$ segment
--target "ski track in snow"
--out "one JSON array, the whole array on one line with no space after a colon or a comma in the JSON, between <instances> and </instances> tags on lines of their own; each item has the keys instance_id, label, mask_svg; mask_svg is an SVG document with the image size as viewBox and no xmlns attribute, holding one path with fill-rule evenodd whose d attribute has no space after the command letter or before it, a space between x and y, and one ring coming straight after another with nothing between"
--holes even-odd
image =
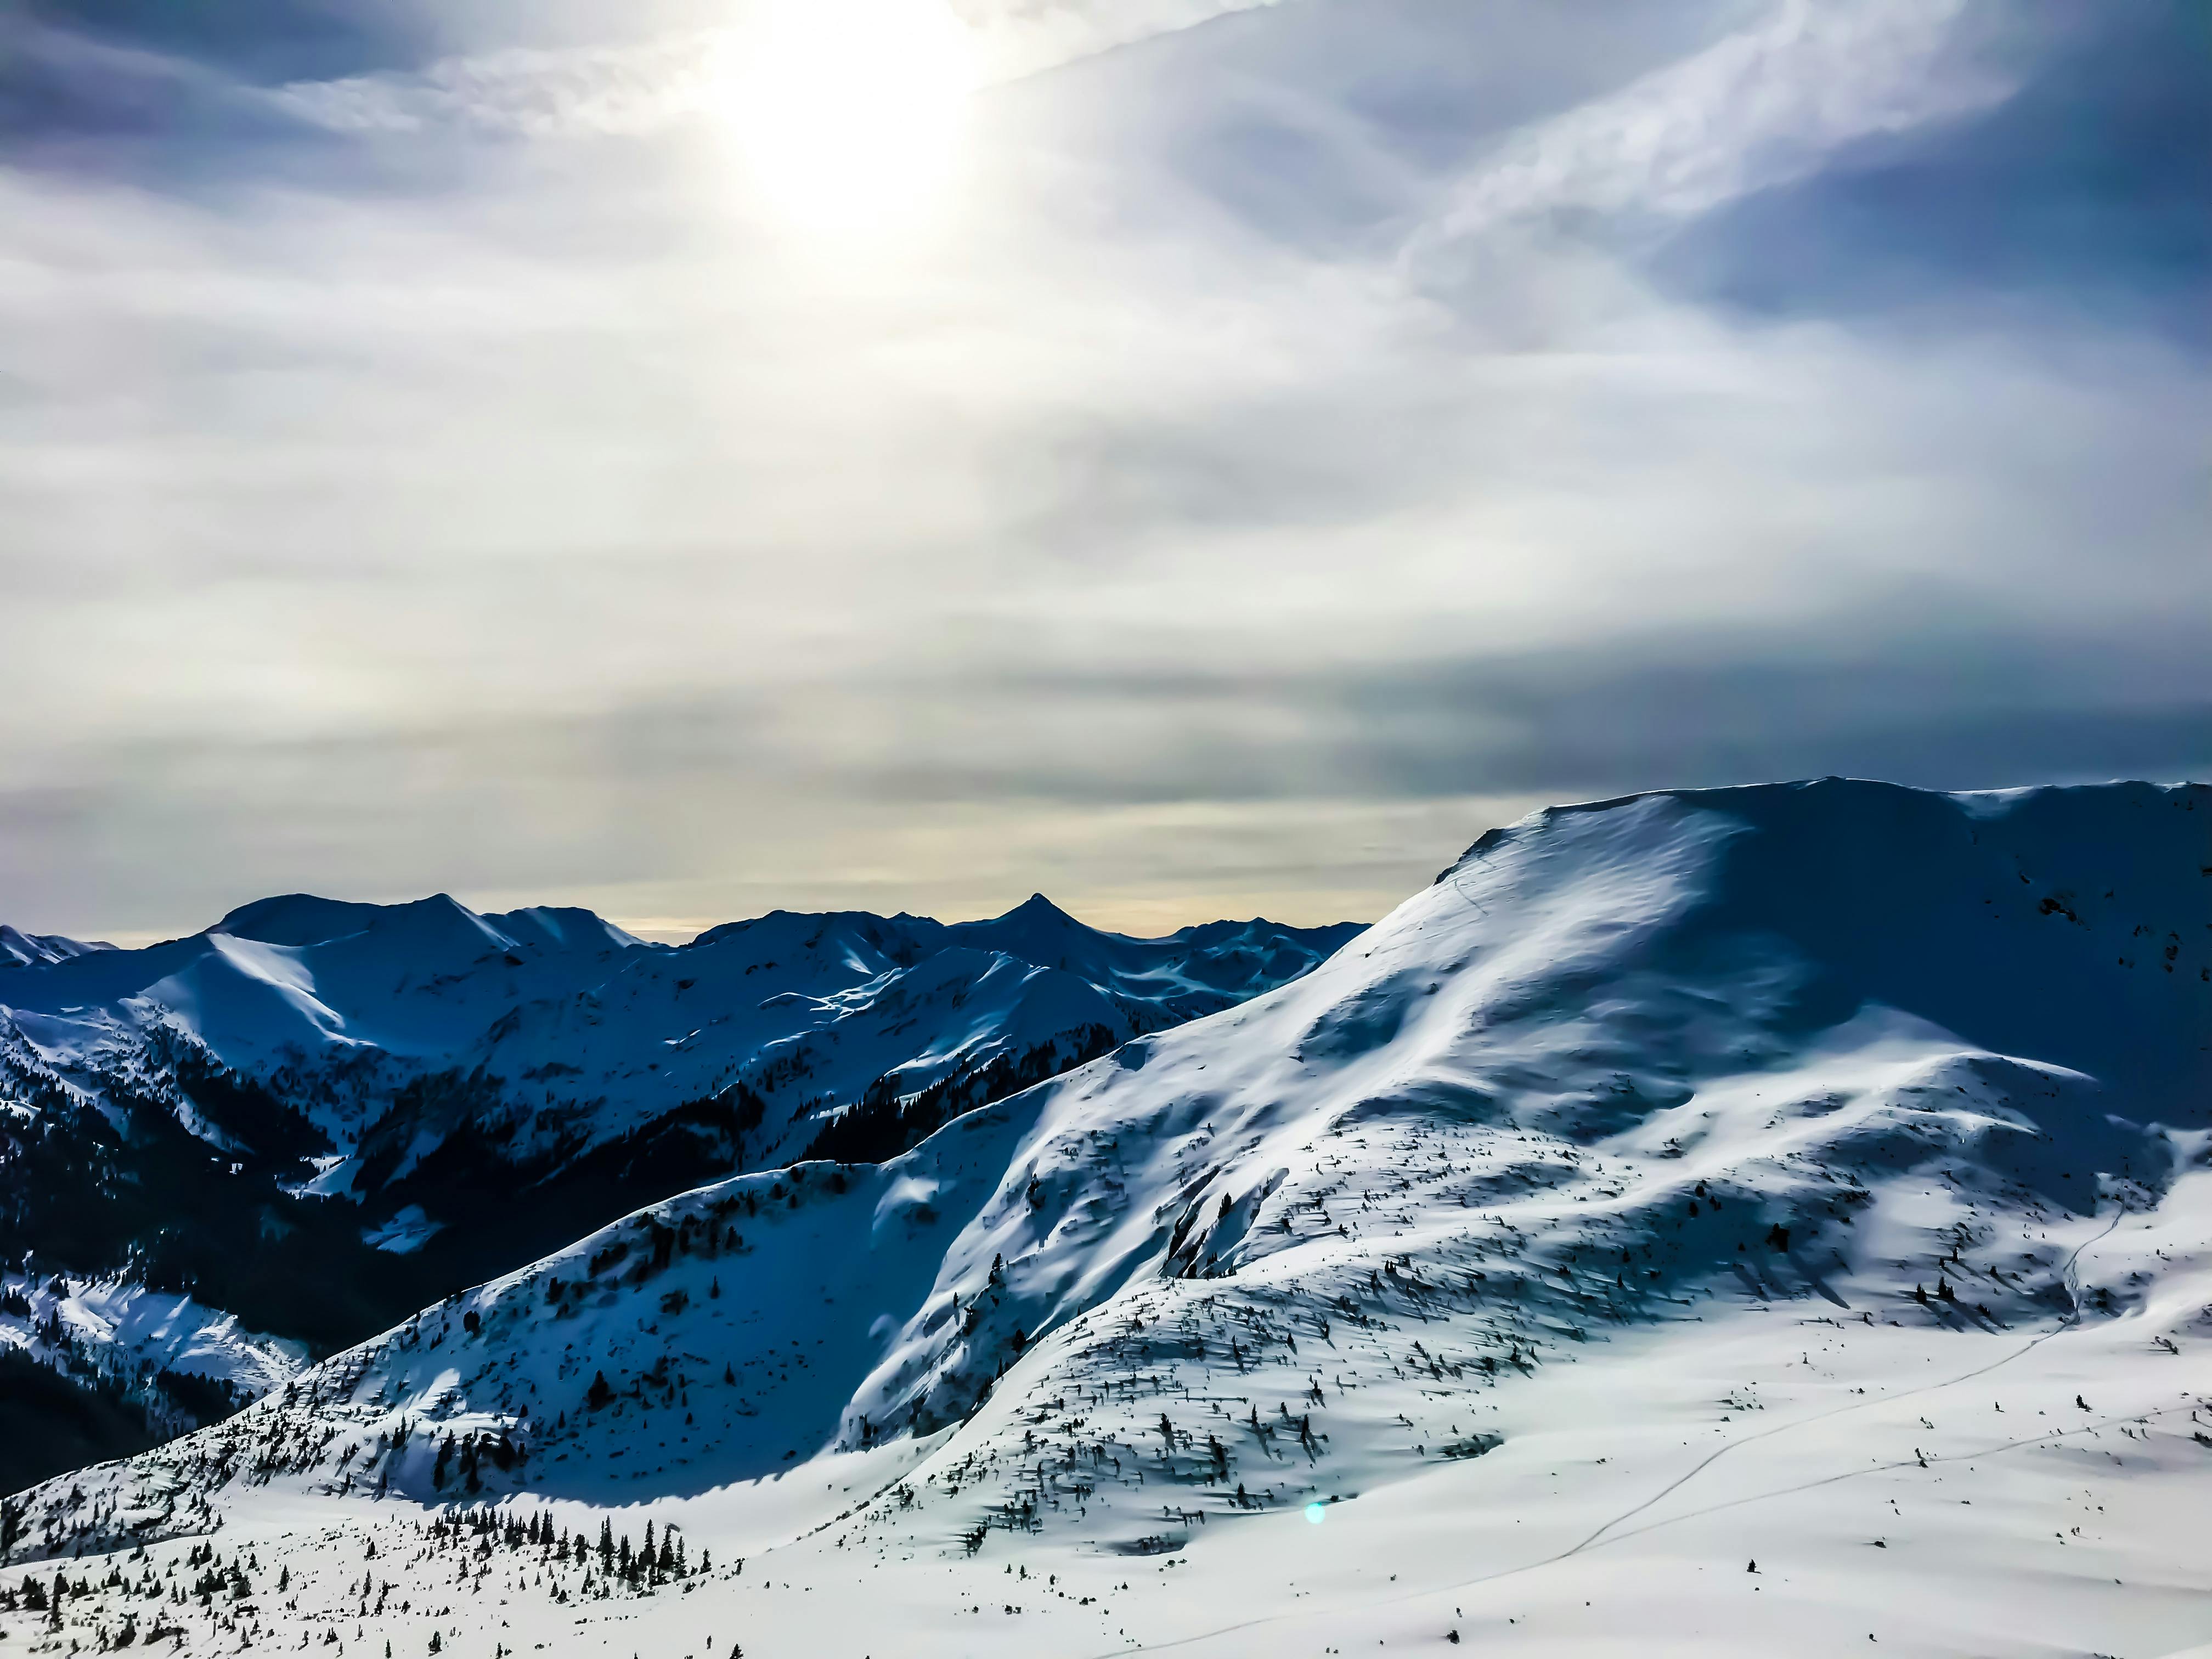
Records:
<instances>
[{"instance_id":1,"label":"ski track in snow","mask_svg":"<svg viewBox=\"0 0 2212 1659\"><path fill-rule=\"evenodd\" d=\"M2037 1335L2008 1355L1956 1376L1879 1398L1866 1398L1730 1441L1643 1501L1620 1513L1571 1547L1542 1559L1418 1593L1422 1596L1470 1589L1557 1565L1615 1538L1634 1537L1724 1510L1795 1494L1870 1474L1948 1462L1961 1462L2143 1419L2138 1417L2121 1418L1972 1452L1875 1464L1683 1513L1621 1534L1615 1531L1622 1523L1661 1503L1725 1456L1762 1440L1790 1434L1851 1413L1955 1387L2002 1369L2073 1327L2079 1315L2069 1315L2058 1327ZM1094 1659L1114 1659L1115 1654L1168 1651L1284 1622L1292 1615L1279 1613L1218 1626L1167 1642L1101 1651ZM2082 1250L2110 1234L2118 1224L2123 1210L2094 1238L2076 1246L2065 1264L2069 1276ZM1370 1607L1416 1600L1411 1591L1405 1595L1376 1599ZM2181 1409L2174 1407L2149 1415L2164 1417Z\"/></svg>"},{"instance_id":2,"label":"ski track in snow","mask_svg":"<svg viewBox=\"0 0 2212 1659\"><path fill-rule=\"evenodd\" d=\"M2039 1334L2007 1356L1952 1378L1917 1388L1878 1401L1868 1399L1838 1407L1833 1410L1739 1438L1719 1449L1648 1499L1606 1523L1581 1542L1552 1559L1564 1559L1592 1547L1620 1524L1663 1500L1728 1454L1761 1439L1800 1431L1814 1424L1882 1403L1947 1389L1990 1374L2017 1361L2046 1341L2072 1328L2078 1320L2078 1308L2053 1329ZM2126 1212L2118 1212L2102 1231L2069 1253L2061 1276L2070 1280L2081 1251L2111 1234Z\"/></svg>"}]
</instances>

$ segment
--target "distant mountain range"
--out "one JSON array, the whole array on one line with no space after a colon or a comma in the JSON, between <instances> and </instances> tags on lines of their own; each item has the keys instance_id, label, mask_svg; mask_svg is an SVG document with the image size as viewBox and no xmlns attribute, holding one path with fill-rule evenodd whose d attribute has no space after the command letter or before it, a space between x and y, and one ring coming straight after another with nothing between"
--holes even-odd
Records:
<instances>
[{"instance_id":1,"label":"distant mountain range","mask_svg":"<svg viewBox=\"0 0 2212 1659\"><path fill-rule=\"evenodd\" d=\"M995 920L949 925L915 915L778 913L713 928L684 946L645 942L583 909L535 908L481 915L445 896L386 907L290 894L243 906L200 933L133 951L0 928L0 1256L40 1270L147 1285L323 1352L356 1340L453 1290L533 1259L638 1206L713 1179L811 1156L854 1160L895 1157L957 1113L1006 1096L1135 1036L1230 1006L1305 973L1358 929L1220 921L1145 940L1090 929L1039 896Z\"/></svg>"}]
</instances>

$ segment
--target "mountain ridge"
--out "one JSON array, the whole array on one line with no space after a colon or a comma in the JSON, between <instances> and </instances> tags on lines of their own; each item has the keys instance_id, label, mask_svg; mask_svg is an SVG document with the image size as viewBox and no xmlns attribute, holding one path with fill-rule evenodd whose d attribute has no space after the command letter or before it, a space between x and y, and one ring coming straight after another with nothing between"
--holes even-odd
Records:
<instances>
[{"instance_id":1,"label":"mountain ridge","mask_svg":"<svg viewBox=\"0 0 2212 1659\"><path fill-rule=\"evenodd\" d=\"M732 1490L812 1458L890 1455L921 1497L870 1512L877 1536L917 1542L1045 1523L1011 1475L945 1477L948 1468L1025 1467L1006 1440L1051 1397L1088 1401L1073 1449L1146 1463L1146 1437L1162 1436L1160 1474L1222 1504L1237 1467L1265 1472L1268 1506L1382 1477L1372 1419L1285 1462L1267 1436L1223 1461L1189 1410L1264 1362L1311 1395L1328 1385L1297 1358L1302 1336L1363 1386L1397 1389L1410 1358L1461 1414L1607 1328L1638 1328L1720 1291L1753 1306L1796 1300L1910 1316L1933 1334L2142 1316L2159 1303L2134 1276L2078 1265L2121 1214L2156 1215L2212 1141L2212 1095L2199 1087L2212 1010L2212 886L2196 862L2212 820L2212 788L2136 786L1956 797L1830 781L1740 792L1664 792L1533 817L1483 837L1449 872L1310 973L1228 1010L1139 1038L1016 1096L957 1115L896 1158L762 1170L678 1194L400 1324L222 1431L323 1491L302 1449L343 1434L378 1443L377 1490L430 1504L453 1501L434 1445L400 1431L410 1422L515 1454L497 1471L472 1462L470 1492L601 1504L626 1489L607 1457L657 1411L689 1407L645 1477L665 1495ZM2124 1045L2056 1029L2029 981L2097 1024L2121 1016ZM1172 1398L1104 1387L1131 1366L1178 1375ZM2002 1027L1963 1033L1930 1016L1963 1008ZM160 1487L178 1470L159 1451L140 1461ZM125 1474L116 1513L146 1516ZM2007 1218L2043 1243L2005 1243Z\"/></svg>"}]
</instances>

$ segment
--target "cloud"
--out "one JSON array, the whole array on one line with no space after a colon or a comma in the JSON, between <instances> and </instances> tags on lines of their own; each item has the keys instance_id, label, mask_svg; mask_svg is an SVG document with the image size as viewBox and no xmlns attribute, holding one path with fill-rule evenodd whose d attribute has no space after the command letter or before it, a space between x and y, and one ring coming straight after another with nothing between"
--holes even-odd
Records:
<instances>
[{"instance_id":1,"label":"cloud","mask_svg":"<svg viewBox=\"0 0 2212 1659\"><path fill-rule=\"evenodd\" d=\"M768 8L756 4L752 21L660 33L639 40L543 49L514 48L444 58L418 70L287 82L264 94L276 108L310 124L345 133L415 132L448 125L539 138L566 135L635 136L652 134L711 111L726 96L727 64L754 49ZM1000 84L1277 0L1129 0L1115 4L972 0L958 15L972 45L977 85ZM854 29L869 27L869 0L813 0L813 3L842 6Z\"/></svg>"},{"instance_id":2,"label":"cloud","mask_svg":"<svg viewBox=\"0 0 2212 1659\"><path fill-rule=\"evenodd\" d=\"M1814 172L1832 152L1855 140L1988 109L2008 97L2016 84L2005 75L1954 52L1967 0L1875 0L1844 7L1787 0L1758 23L1603 97L1516 132L1462 185L1424 239L1429 244L1469 237L1519 218L1575 211L1678 218L1698 215L1736 197Z\"/></svg>"},{"instance_id":3,"label":"cloud","mask_svg":"<svg viewBox=\"0 0 2212 1659\"><path fill-rule=\"evenodd\" d=\"M2212 684L2185 625L2117 650L2086 650L2048 623L2010 635L1874 614L1789 636L1680 628L1548 649L1345 664L1189 665L1178 674L1053 663L1041 651L999 666L891 660L771 691L667 693L599 710L484 715L461 708L349 735L208 733L80 751L51 787L19 775L0 794L0 846L47 872L39 898L58 915L118 914L184 932L262 890L307 886L383 899L449 887L487 905L560 898L678 934L778 904L991 915L1038 889L1109 925L1158 932L1203 915L1261 913L1300 921L1378 915L1488 827L1547 801L1830 772L1957 788L2118 775L2201 776L2212 766Z\"/></svg>"},{"instance_id":4,"label":"cloud","mask_svg":"<svg viewBox=\"0 0 2212 1659\"><path fill-rule=\"evenodd\" d=\"M651 13L646 46L518 46L521 27L313 82L343 143L289 126L246 146L167 131L151 161L43 149L0 169L0 562L11 690L0 712L0 917L40 930L106 935L188 928L268 888L585 901L638 922L708 921L786 902L984 913L1042 887L1093 918L1154 927L1232 909L1308 921L1379 911L1494 823L1541 799L1833 770L1957 785L2206 766L2201 444L2212 403L2203 355L2103 307L1972 310L1969 325L1899 331L1879 291L1785 282L1793 306L1751 311L1713 298L1746 264L1735 215L1822 186L1887 144L1964 180L2008 114L1972 14L1811 13L1654 9L1594 40L1567 9L1364 3L1277 9L1085 58L975 101L963 186L939 222L855 240L799 237L749 197L725 149L670 126L659 143L514 144L514 132L654 131L702 29L679 5ZM1068 55L1199 10L1009 12ZM2082 122L2113 115L2136 82L2118 71L2069 83ZM1448 290L1400 257L1421 228L1463 262ZM2055 176L2014 125L2009 191ZM2105 193L2109 221L2149 240L2136 194ZM1879 222L1889 246L1935 246L1911 214ZM1699 282L1662 267L1701 234Z\"/></svg>"},{"instance_id":5,"label":"cloud","mask_svg":"<svg viewBox=\"0 0 2212 1659\"><path fill-rule=\"evenodd\" d=\"M986 85L1023 78L1121 47L1188 29L1224 16L1275 6L1277 0L965 0L954 9L977 38Z\"/></svg>"},{"instance_id":6,"label":"cloud","mask_svg":"<svg viewBox=\"0 0 2212 1659\"><path fill-rule=\"evenodd\" d=\"M1875 135L1850 146L1822 170L1731 203L1674 229L1656 255L1654 270L1674 291L1765 317L1842 316L1868 325L1905 316L1929 333L1999 326L2021 331L2021 310L2094 314L2108 331L2154 330L2204 350L2212 345L2212 101L2203 95L2202 27L2181 8L2124 4L2104 13L2033 14L2005 52L2021 88L2000 106L1969 119Z\"/></svg>"}]
</instances>

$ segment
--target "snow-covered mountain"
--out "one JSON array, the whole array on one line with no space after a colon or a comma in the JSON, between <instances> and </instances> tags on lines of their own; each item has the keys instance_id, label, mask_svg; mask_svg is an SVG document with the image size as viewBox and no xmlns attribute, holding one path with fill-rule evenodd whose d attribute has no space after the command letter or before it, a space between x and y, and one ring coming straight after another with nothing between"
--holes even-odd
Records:
<instances>
[{"instance_id":1,"label":"snow-covered mountain","mask_svg":"<svg viewBox=\"0 0 2212 1659\"><path fill-rule=\"evenodd\" d=\"M157 1601L192 1643L275 1627L310 1636L689 1652L933 1652L1316 1651L1473 1641L1545 1651L1858 1652L2177 1651L2212 1592L2181 1525L2212 1462L2212 788L2136 785L1951 796L1836 780L1556 808L1484 836L1439 879L1306 975L966 1114L887 1161L810 1161L700 1186L419 1313L210 1431L27 1493L11 1522L34 1558L223 1531L240 1575L285 1573L286 1613ZM421 1562L411 1593L356 1583L363 1545ZM649 1521L690 1546L684 1568L635 1565L629 1540ZM137 1590L120 1577L64 1617L112 1632ZM454 1505L501 1504L501 1527L427 1525Z\"/></svg>"},{"instance_id":2,"label":"snow-covered mountain","mask_svg":"<svg viewBox=\"0 0 2212 1659\"><path fill-rule=\"evenodd\" d=\"M25 933L12 927L0 923L0 966L46 964L100 951L112 950L115 947L101 942L85 942L59 935L37 935Z\"/></svg>"},{"instance_id":3,"label":"snow-covered mountain","mask_svg":"<svg viewBox=\"0 0 2212 1659\"><path fill-rule=\"evenodd\" d=\"M1305 971L1355 930L1220 922L1148 941L1088 929L1038 896L1000 919L954 925L906 915L778 914L714 928L684 947L647 944L583 910L539 908L480 916L447 897L380 907L294 895L248 904L195 936L128 951L8 932L0 965L0 1255L84 1276L118 1273L236 1314L248 1326L328 1349L352 1342L449 1290L523 1263L641 1204L739 1170L784 1163L816 1146L844 1157L895 1155L956 1112L1015 1091L1136 1035L1228 1006Z\"/></svg>"},{"instance_id":4,"label":"snow-covered mountain","mask_svg":"<svg viewBox=\"0 0 2212 1659\"><path fill-rule=\"evenodd\" d=\"M722 1100L741 1085L775 1099L757 1132L763 1147L804 1146L830 1109L859 1103L870 1085L888 1081L902 1097L1094 1027L1116 1040L1229 1006L1304 972L1357 929L1220 922L1146 941L1089 929L1038 896L997 920L948 926L921 917L781 913L714 928L684 947L646 944L584 910L538 908L481 916L443 896L398 906L355 905L295 894L242 907L200 934L132 951L7 933L13 970L0 981L0 1008L25 1049L70 1083L137 1082L192 1062L270 1094L337 1157L316 1189L363 1197L415 1174L466 1122L518 1162L586 1149L637 1132L683 1101ZM192 1127L214 1145L250 1132L203 1112Z\"/></svg>"},{"instance_id":5,"label":"snow-covered mountain","mask_svg":"<svg viewBox=\"0 0 2212 1659\"><path fill-rule=\"evenodd\" d=\"M11 1432L0 1437L0 1486L19 1486L64 1468L143 1448L222 1419L298 1374L310 1358L302 1346L244 1330L234 1316L122 1279L87 1281L0 1271L0 1393Z\"/></svg>"}]
</instances>

